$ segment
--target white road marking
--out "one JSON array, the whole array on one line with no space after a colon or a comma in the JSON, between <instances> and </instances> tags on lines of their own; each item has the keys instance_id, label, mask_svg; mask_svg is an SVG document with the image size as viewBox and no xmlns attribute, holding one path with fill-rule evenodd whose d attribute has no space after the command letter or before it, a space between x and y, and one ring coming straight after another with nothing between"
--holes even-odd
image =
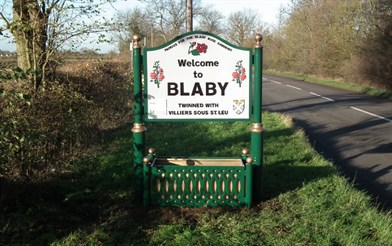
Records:
<instances>
[{"instance_id":1,"label":"white road marking","mask_svg":"<svg viewBox=\"0 0 392 246\"><path fill-rule=\"evenodd\" d=\"M392 122L392 119L387 118L373 113L369 112L353 106L350 106L350 108L355 110L369 115L374 117L382 119L389 122ZM309 92L310 94L324 99L329 101L333 102L336 101L332 99L318 94L313 92ZM287 87L290 87L298 90L302 90L301 88L286 84ZM268 80L270 81L277 84L281 84L283 83L273 80ZM263 80L267 80L269 79L263 78Z\"/></svg>"},{"instance_id":2,"label":"white road marking","mask_svg":"<svg viewBox=\"0 0 392 246\"><path fill-rule=\"evenodd\" d=\"M317 94L318 93L308 92L311 94L315 96L320 97L324 99L329 101L334 102L334 100L330 98Z\"/></svg>"},{"instance_id":3,"label":"white road marking","mask_svg":"<svg viewBox=\"0 0 392 246\"><path fill-rule=\"evenodd\" d=\"M277 81L271 80L270 81L277 84L282 84L282 83Z\"/></svg>"},{"instance_id":4,"label":"white road marking","mask_svg":"<svg viewBox=\"0 0 392 246\"><path fill-rule=\"evenodd\" d=\"M303 90L301 88L290 85L285 85L288 87L289 87L299 90Z\"/></svg>"},{"instance_id":5,"label":"white road marking","mask_svg":"<svg viewBox=\"0 0 392 246\"><path fill-rule=\"evenodd\" d=\"M350 108L358 111L369 115L372 116L382 119L389 122L392 122L392 119L386 118L382 116L380 116L376 114L369 112L353 106L350 106Z\"/></svg>"}]
</instances>

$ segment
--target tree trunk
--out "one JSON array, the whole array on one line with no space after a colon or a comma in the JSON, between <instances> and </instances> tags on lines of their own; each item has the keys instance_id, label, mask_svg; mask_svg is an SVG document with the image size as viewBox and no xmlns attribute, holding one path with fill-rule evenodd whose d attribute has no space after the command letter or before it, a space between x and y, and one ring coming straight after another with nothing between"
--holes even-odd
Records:
<instances>
[{"instance_id":1,"label":"tree trunk","mask_svg":"<svg viewBox=\"0 0 392 246\"><path fill-rule=\"evenodd\" d=\"M186 13L187 17L186 26L187 32L189 32L193 31L193 7L192 0L187 0L187 9Z\"/></svg>"},{"instance_id":2,"label":"tree trunk","mask_svg":"<svg viewBox=\"0 0 392 246\"><path fill-rule=\"evenodd\" d=\"M46 58L46 47L47 37L48 15L45 11L45 9L40 9L40 7L36 0L13 0L13 21L11 31L15 39L18 58L18 66L29 74L32 82L31 86L34 90L38 90L42 84L43 69Z\"/></svg>"}]
</instances>

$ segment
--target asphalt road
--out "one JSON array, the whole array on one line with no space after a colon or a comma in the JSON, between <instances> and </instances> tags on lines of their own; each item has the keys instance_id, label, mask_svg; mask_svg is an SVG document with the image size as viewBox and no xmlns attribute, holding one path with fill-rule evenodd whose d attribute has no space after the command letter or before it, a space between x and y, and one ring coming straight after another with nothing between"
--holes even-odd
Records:
<instances>
[{"instance_id":1,"label":"asphalt road","mask_svg":"<svg viewBox=\"0 0 392 246\"><path fill-rule=\"evenodd\" d=\"M369 193L380 207L387 210L392 209L392 101L353 92L281 77L271 76L263 76L263 108L275 112L280 112L292 116L296 125L302 127L317 151L330 160L341 170L343 174L355 182L358 188Z\"/></svg>"}]
</instances>

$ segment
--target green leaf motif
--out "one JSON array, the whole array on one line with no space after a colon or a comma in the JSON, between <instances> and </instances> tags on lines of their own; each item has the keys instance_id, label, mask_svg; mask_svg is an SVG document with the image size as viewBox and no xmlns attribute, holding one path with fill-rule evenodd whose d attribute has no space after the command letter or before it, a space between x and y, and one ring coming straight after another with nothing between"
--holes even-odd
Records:
<instances>
[{"instance_id":1,"label":"green leaf motif","mask_svg":"<svg viewBox=\"0 0 392 246\"><path fill-rule=\"evenodd\" d=\"M192 55L197 56L201 55L200 54L199 51L198 53L196 49L191 51Z\"/></svg>"}]
</instances>

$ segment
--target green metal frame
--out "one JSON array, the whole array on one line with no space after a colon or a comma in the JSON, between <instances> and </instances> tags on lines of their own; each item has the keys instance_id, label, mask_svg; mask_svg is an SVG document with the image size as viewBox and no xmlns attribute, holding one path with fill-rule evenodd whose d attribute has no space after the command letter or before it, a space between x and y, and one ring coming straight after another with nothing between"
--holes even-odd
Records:
<instances>
[{"instance_id":1,"label":"green metal frame","mask_svg":"<svg viewBox=\"0 0 392 246\"><path fill-rule=\"evenodd\" d=\"M262 123L261 109L262 81L262 60L263 52L261 44L262 36L258 34L255 39L254 56L249 55L254 67L254 77L253 81L254 89L251 130L251 140L250 155L243 153L241 159L244 166L224 166L217 160L214 166L188 166L166 165L157 165L155 154L151 151L146 157L145 136L146 129L143 122L143 97L141 76L142 64L140 41L140 37L136 34L133 39L134 99L135 121L132 131L133 137L134 160L136 193L145 206L249 206L261 200L262 182L263 148L263 135L264 129ZM190 33L188 33L176 38L173 42ZM203 32L191 32L196 33L211 34ZM230 45L226 41L216 37Z\"/></svg>"},{"instance_id":2,"label":"green metal frame","mask_svg":"<svg viewBox=\"0 0 392 246\"><path fill-rule=\"evenodd\" d=\"M262 114L261 110L262 96L262 71L263 49L262 44L261 46L262 36L258 33L255 38L256 40L256 45L254 51L254 66L255 70L254 83L254 100L253 121L251 129L251 151L253 160L253 164L255 169L254 176L254 198L255 202L261 201L262 185L262 175L263 153L263 135L264 129L262 123Z\"/></svg>"},{"instance_id":3,"label":"green metal frame","mask_svg":"<svg viewBox=\"0 0 392 246\"><path fill-rule=\"evenodd\" d=\"M140 35L134 35L133 40L133 61L134 83L133 99L134 105L134 125L132 129L133 146L134 154L134 163L135 177L134 184L136 188L136 196L141 197L143 193L143 158L145 155L145 135L146 129L143 122L143 104L142 83L141 70L142 72L141 59L142 59L141 54Z\"/></svg>"}]
</instances>

